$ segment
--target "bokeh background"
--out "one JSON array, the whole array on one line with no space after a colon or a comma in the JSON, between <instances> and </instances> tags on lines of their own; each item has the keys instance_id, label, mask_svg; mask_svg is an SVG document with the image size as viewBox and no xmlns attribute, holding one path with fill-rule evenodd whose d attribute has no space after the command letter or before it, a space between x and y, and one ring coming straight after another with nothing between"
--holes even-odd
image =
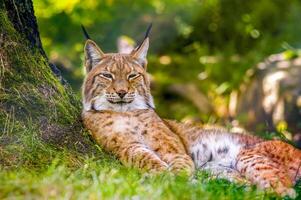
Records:
<instances>
[{"instance_id":1,"label":"bokeh background","mask_svg":"<svg viewBox=\"0 0 301 200\"><path fill-rule=\"evenodd\" d=\"M91 36L105 52L117 52L117 40L121 38L131 44L141 41L149 23L153 23L150 39L149 63L148 70L152 76L152 89L158 113L163 117L187 121L195 121L205 123L219 123L225 125L239 125L244 126L252 118L258 118L256 114L242 115L236 115L234 111L239 100L238 96L257 96L256 91L262 89L259 84L252 89L253 93L248 90L242 90L248 84L262 76L262 72L257 72L261 62L273 54L282 53L278 60L287 62L291 66L291 61L299 56L301 44L301 2L297 0L184 0L91 0L34 0L34 6L43 45L51 62L55 63L61 70L63 75L79 96L82 81L84 76L83 64L83 51L84 39L80 26L84 25ZM292 138L291 131L297 131L301 124L295 120L293 125L282 117L271 130L284 133L285 137ZM266 130L270 128L269 119L263 117L261 126L249 128L253 130ZM293 109L300 114L298 103L301 92L298 88L294 97ZM263 98L249 99L250 102L258 101L262 104ZM298 87L296 83L292 87ZM275 84L269 82L264 84Z\"/></svg>"}]
</instances>

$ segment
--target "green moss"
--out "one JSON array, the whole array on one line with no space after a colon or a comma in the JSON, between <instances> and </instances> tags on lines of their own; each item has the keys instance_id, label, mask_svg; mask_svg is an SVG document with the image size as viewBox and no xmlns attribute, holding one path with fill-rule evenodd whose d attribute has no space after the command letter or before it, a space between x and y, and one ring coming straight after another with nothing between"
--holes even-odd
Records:
<instances>
[{"instance_id":1,"label":"green moss","mask_svg":"<svg viewBox=\"0 0 301 200\"><path fill-rule=\"evenodd\" d=\"M50 145L55 149L74 149L80 152L96 152L94 144L85 132L81 124L80 120L81 102L68 86L63 86L51 71L47 61L36 49L32 49L25 39L16 31L11 23L8 19L6 13L0 10L1 43L0 54L0 65L1 69L0 86L0 153L3 159L0 163L7 167L18 166L25 162L24 155L27 151L35 152L28 141L34 141L33 143L38 146L44 145ZM36 162L40 162L39 156L33 156L35 159L29 159L32 163L36 158ZM54 157L49 155L47 157L50 162ZM38 155L45 156L45 152ZM22 136L26 135L27 139Z\"/></svg>"},{"instance_id":2,"label":"green moss","mask_svg":"<svg viewBox=\"0 0 301 200\"><path fill-rule=\"evenodd\" d=\"M56 123L67 124L73 123L78 117L80 110L80 102L72 92L70 88L62 86L57 78L52 73L48 65L47 60L34 49L30 49L26 42L14 29L4 12L0 12L0 25L3 29L4 37L4 43L1 52L1 56L5 63L3 67L4 72L1 81L2 112L7 112L11 109L14 108L16 112L16 118L19 120L26 120L29 118L38 119L42 116L47 118Z\"/></svg>"}]
</instances>

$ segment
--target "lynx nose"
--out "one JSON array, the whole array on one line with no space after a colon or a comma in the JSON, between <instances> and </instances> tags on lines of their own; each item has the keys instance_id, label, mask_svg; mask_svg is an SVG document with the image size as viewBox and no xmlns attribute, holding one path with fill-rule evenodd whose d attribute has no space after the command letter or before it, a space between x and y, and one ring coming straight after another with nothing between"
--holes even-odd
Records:
<instances>
[{"instance_id":1,"label":"lynx nose","mask_svg":"<svg viewBox=\"0 0 301 200\"><path fill-rule=\"evenodd\" d=\"M122 98L128 93L124 90L121 90L117 92L118 96L121 98Z\"/></svg>"}]
</instances>

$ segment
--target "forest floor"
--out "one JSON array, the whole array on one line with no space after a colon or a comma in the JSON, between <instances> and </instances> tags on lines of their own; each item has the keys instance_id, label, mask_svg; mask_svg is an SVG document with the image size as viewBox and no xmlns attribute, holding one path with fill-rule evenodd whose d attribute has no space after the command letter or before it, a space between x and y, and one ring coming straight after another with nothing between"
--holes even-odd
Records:
<instances>
[{"instance_id":1,"label":"forest floor","mask_svg":"<svg viewBox=\"0 0 301 200\"><path fill-rule=\"evenodd\" d=\"M174 176L170 174L150 175L123 166L111 155L104 152L96 144L94 152L81 153L72 149L58 148L41 141L34 127L26 127L23 132L21 131L13 137L7 130L0 138L0 199L251 199L279 199L274 194L262 191L250 186L234 184L222 179L212 179L208 173L204 172L197 172L194 178L190 178L183 176ZM295 187L300 197L301 191L301 184L300 183Z\"/></svg>"}]
</instances>

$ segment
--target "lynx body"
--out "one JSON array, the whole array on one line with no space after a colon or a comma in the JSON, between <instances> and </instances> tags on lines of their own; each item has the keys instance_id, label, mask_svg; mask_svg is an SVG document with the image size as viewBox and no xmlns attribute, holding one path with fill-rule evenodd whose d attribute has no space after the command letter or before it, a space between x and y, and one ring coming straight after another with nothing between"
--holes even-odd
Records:
<instances>
[{"instance_id":1,"label":"lynx body","mask_svg":"<svg viewBox=\"0 0 301 200\"><path fill-rule=\"evenodd\" d=\"M142 44L129 54L104 54L93 41L87 40L85 47L85 64L87 75L83 85L83 110L82 115L85 126L90 130L94 139L106 150L116 155L124 165L155 172L159 172L169 170L177 173L181 171L192 174L195 168L206 169L216 176L226 178L232 181L244 179L263 188L271 188L280 195L295 196L295 191L291 188L300 177L301 152L290 145L280 141L265 141L257 137L231 133L224 129L208 128L161 119L154 110L154 105L150 90L150 85L146 71L147 62L146 58L149 42L147 37Z\"/></svg>"}]
</instances>

